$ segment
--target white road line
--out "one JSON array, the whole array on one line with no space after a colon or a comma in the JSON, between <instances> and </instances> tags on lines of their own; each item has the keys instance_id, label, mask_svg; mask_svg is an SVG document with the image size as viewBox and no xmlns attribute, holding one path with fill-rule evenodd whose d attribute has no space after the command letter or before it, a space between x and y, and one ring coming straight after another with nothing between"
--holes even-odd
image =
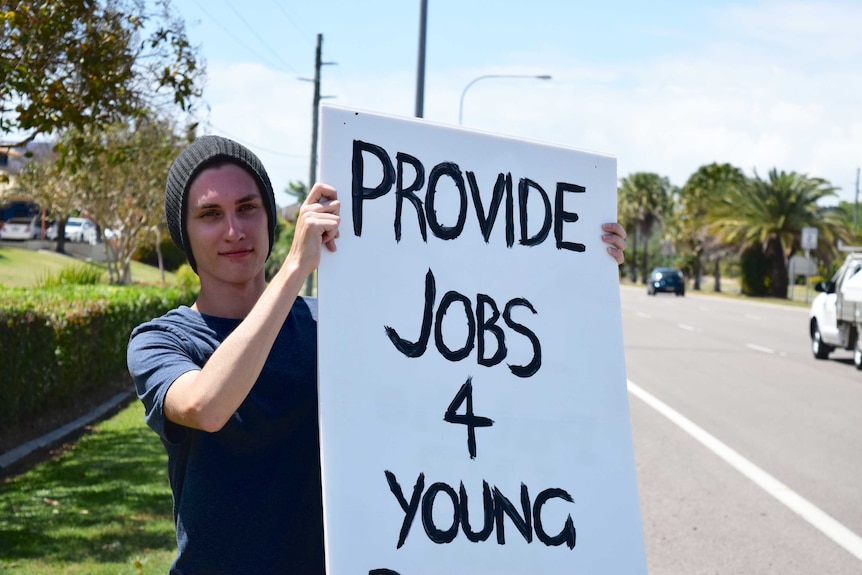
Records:
<instances>
[{"instance_id":1,"label":"white road line","mask_svg":"<svg viewBox=\"0 0 862 575\"><path fill-rule=\"evenodd\" d=\"M693 326L692 326L685 324L678 324L678 327L684 330L694 332L700 331L698 329Z\"/></svg>"},{"instance_id":2,"label":"white road line","mask_svg":"<svg viewBox=\"0 0 862 575\"><path fill-rule=\"evenodd\" d=\"M627 380L628 391L660 413L757 485L855 557L862 562L862 538L748 460L678 412L629 380Z\"/></svg>"},{"instance_id":3,"label":"white road line","mask_svg":"<svg viewBox=\"0 0 862 575\"><path fill-rule=\"evenodd\" d=\"M773 349L758 345L749 343L745 346L748 348L757 351L770 354L774 354L775 352Z\"/></svg>"}]
</instances>

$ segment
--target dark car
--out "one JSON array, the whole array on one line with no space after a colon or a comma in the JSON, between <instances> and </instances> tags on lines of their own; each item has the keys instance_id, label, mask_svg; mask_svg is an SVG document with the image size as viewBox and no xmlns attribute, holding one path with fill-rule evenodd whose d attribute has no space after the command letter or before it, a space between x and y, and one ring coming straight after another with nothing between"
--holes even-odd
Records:
<instances>
[{"instance_id":1,"label":"dark car","mask_svg":"<svg viewBox=\"0 0 862 575\"><path fill-rule=\"evenodd\" d=\"M654 295L660 292L674 293L678 296L684 296L685 292L685 281L683 273L679 270L674 268L654 268L651 273L647 283L647 295Z\"/></svg>"}]
</instances>

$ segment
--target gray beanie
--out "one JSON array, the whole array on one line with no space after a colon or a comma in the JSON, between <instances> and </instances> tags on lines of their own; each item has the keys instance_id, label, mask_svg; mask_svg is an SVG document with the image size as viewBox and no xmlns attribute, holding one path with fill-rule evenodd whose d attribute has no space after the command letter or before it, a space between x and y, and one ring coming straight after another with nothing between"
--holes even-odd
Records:
<instances>
[{"instance_id":1,"label":"gray beanie","mask_svg":"<svg viewBox=\"0 0 862 575\"><path fill-rule=\"evenodd\" d=\"M172 165L168 175L165 192L165 213L169 230L174 243L184 251L192 268L197 272L197 267L187 238L185 218L188 192L192 182L199 173L208 167L229 163L235 164L246 170L256 182L269 219L269 249L267 258L272 249L277 222L276 205L272 186L266 171L258 157L248 149L235 141L219 136L202 136L195 140L181 152Z\"/></svg>"}]
</instances>

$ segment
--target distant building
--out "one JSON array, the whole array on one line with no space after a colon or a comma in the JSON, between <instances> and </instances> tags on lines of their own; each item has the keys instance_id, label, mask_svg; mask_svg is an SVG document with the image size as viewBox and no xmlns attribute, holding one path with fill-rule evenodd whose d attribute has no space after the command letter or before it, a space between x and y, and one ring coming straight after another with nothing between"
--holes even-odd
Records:
<instances>
[{"instance_id":1,"label":"distant building","mask_svg":"<svg viewBox=\"0 0 862 575\"><path fill-rule=\"evenodd\" d=\"M0 198L4 198L15 185L15 179L25 163L25 155L20 149L14 148L7 145L0 144Z\"/></svg>"},{"instance_id":2,"label":"distant building","mask_svg":"<svg viewBox=\"0 0 862 575\"><path fill-rule=\"evenodd\" d=\"M31 157L36 157L49 151L54 145L43 142L31 142L24 149L0 142L0 221L5 221L13 217L31 217L40 213L40 209L37 204L22 196L16 191L16 179L21 170Z\"/></svg>"}]
</instances>

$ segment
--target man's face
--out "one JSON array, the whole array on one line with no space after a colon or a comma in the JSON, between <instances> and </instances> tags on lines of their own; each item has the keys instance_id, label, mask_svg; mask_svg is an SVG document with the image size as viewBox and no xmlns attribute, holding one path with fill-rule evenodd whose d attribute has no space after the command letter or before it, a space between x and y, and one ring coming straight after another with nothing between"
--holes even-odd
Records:
<instances>
[{"instance_id":1,"label":"man's face","mask_svg":"<svg viewBox=\"0 0 862 575\"><path fill-rule=\"evenodd\" d=\"M252 176L236 164L229 163L221 166L208 168L197 175L190 188L187 202L186 227L190 247L195 259L202 284L211 280L229 283L244 283L262 276L269 248L268 216L259 190Z\"/></svg>"}]
</instances>

